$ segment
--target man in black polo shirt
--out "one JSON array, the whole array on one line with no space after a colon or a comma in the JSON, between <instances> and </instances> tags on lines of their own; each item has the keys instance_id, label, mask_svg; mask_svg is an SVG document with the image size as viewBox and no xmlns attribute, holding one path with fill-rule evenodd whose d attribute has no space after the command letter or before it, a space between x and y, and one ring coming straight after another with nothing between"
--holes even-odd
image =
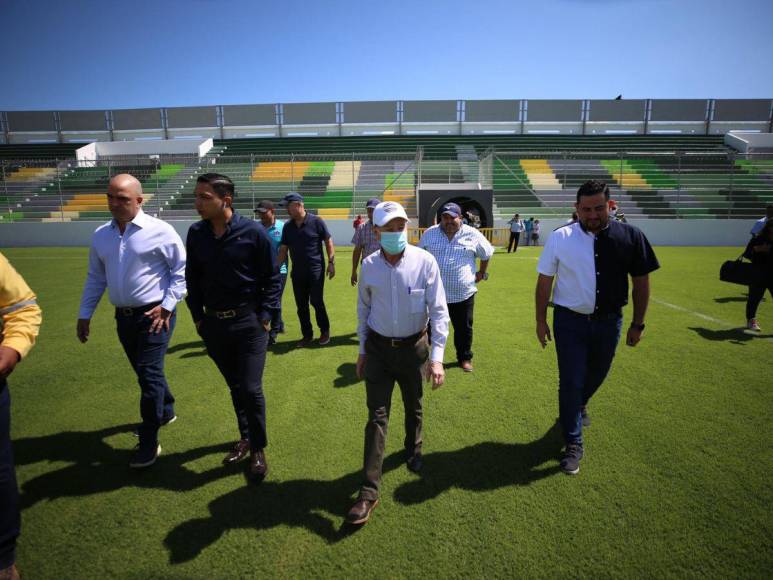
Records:
<instances>
[{"instance_id":1,"label":"man in black polo shirt","mask_svg":"<svg viewBox=\"0 0 773 580\"><path fill-rule=\"evenodd\" d=\"M279 307L280 280L270 239L261 225L238 214L232 207L234 184L227 176L210 173L197 177L195 208L203 220L192 225L187 235L187 250L186 279L188 287L187 303L198 331L205 343L208 352L229 386L241 438L223 462L227 464L241 460L250 452L249 476L255 481L263 481L268 470L264 452L267 442L265 416L265 402L262 385L269 327L272 316Z\"/></svg>"},{"instance_id":2,"label":"man in black polo shirt","mask_svg":"<svg viewBox=\"0 0 773 580\"><path fill-rule=\"evenodd\" d=\"M284 263L289 252L292 263L291 277L303 339L296 346L303 347L308 346L313 338L313 329L310 317L309 302L314 307L317 324L320 330L319 345L327 345L330 341L330 325L323 298L325 267L321 247L324 242L328 258L327 274L331 280L335 275L333 242L325 222L317 216L305 211L303 196L294 192L286 195L280 204L286 206L291 219L286 222L283 229L278 259L278 263Z\"/></svg>"},{"instance_id":3,"label":"man in black polo shirt","mask_svg":"<svg viewBox=\"0 0 773 580\"><path fill-rule=\"evenodd\" d=\"M539 273L536 290L536 332L543 349L551 338L547 317L547 309L552 287L554 310L553 331L555 335L559 372L559 414L566 445L560 468L567 474L577 474L583 453L582 426L591 424L584 407L603 382L611 366L622 327L622 309L628 302L628 275L632 279L633 319L627 333L626 344L633 347L640 341L649 299L649 273L659 268L659 264L647 239L638 228L609 219L609 188L604 182L588 181L578 189L576 206L579 222L567 224L552 232L546 243L537 267ZM558 276L555 288L552 281Z\"/></svg>"}]
</instances>

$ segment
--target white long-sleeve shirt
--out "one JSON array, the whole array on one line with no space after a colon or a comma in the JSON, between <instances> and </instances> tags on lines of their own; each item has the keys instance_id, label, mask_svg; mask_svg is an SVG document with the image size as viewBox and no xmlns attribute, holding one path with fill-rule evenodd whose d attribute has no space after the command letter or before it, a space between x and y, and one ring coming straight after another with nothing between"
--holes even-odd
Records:
<instances>
[{"instance_id":1,"label":"white long-sleeve shirt","mask_svg":"<svg viewBox=\"0 0 773 580\"><path fill-rule=\"evenodd\" d=\"M364 354L368 328L383 336L394 338L405 338L419 333L431 323L431 345L430 360L442 363L448 332L449 317L444 289L438 265L432 255L421 249L408 244L401 259L393 266L385 258L381 250L366 257L362 264L358 295L358 331L360 346L360 354Z\"/></svg>"},{"instance_id":2,"label":"white long-sleeve shirt","mask_svg":"<svg viewBox=\"0 0 773 580\"><path fill-rule=\"evenodd\" d=\"M117 307L137 307L160 301L164 309L171 311L186 294L185 272L186 254L181 238L170 224L150 216L141 211L127 225L122 236L115 219L101 226L93 234L89 257L89 267L80 305L79 319L91 319L106 287L108 290L110 302Z\"/></svg>"}]
</instances>

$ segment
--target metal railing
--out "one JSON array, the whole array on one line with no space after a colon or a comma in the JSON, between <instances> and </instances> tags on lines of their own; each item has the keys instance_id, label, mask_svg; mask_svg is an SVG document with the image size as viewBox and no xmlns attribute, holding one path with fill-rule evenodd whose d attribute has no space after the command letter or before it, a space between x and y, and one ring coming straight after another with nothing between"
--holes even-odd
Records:
<instances>
[{"instance_id":1,"label":"metal railing","mask_svg":"<svg viewBox=\"0 0 773 580\"><path fill-rule=\"evenodd\" d=\"M197 175L210 171L226 174L236 182L236 208L250 213L261 199L277 200L292 190L305 195L307 208L331 219L347 219L365 212L366 200L372 197L395 199L406 205L415 216L417 193L422 186L494 190L494 217L509 217L516 212L542 218L571 213L577 187L589 178L607 181L622 210L630 217L754 217L773 201L773 154L742 154L731 151L673 152L601 151L498 151L488 148L477 160L425 160L420 149L415 153L349 153L293 155L220 154L200 158L193 156L128 156L94 160L56 159L0 159L0 222L35 220L47 221L105 219L109 217L104 196L109 178L120 172L129 172L141 178L146 196L146 211L167 219L196 218L192 200Z\"/></svg>"}]
</instances>

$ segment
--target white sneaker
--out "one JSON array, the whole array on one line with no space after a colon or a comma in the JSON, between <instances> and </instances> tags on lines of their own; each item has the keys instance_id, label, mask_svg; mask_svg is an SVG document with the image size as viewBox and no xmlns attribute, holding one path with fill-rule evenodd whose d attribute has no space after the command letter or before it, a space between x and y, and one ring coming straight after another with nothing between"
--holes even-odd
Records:
<instances>
[{"instance_id":1,"label":"white sneaker","mask_svg":"<svg viewBox=\"0 0 773 580\"><path fill-rule=\"evenodd\" d=\"M761 332L761 328L758 323L756 318L751 318L753 319L749 319L747 325L747 329L754 332Z\"/></svg>"}]
</instances>

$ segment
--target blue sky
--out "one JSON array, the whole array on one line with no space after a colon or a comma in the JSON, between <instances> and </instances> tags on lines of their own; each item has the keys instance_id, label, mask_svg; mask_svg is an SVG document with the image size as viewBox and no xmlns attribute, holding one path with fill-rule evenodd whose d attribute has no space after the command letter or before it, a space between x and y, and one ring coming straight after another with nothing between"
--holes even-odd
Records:
<instances>
[{"instance_id":1,"label":"blue sky","mask_svg":"<svg viewBox=\"0 0 773 580\"><path fill-rule=\"evenodd\" d=\"M0 110L96 109L225 104L396 99L612 98L621 93L628 98L773 98L773 0L524 0L304 1L184 0L92 0L70 1L0 0L0 54L4 55L0 86Z\"/></svg>"}]
</instances>

